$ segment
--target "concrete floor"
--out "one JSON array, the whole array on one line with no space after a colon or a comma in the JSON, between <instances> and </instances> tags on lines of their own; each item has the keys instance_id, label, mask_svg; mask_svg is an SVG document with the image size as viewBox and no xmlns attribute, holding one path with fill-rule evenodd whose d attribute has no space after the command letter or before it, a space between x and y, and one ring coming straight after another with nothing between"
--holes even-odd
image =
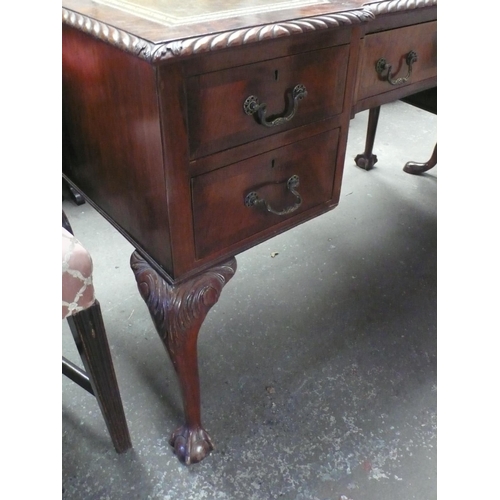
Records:
<instances>
[{"instance_id":1,"label":"concrete floor","mask_svg":"<svg viewBox=\"0 0 500 500\"><path fill-rule=\"evenodd\" d=\"M199 342L203 421L217 449L201 463L185 468L172 453L167 438L183 419L176 376L139 293L128 260L134 248L88 205L76 206L70 199L62 202L75 233L93 255L95 291L100 301L134 448L122 456L115 453L95 399L63 376L62 471L63 499L260 500L409 500L436 499L436 212L437 168L419 177L401 171L406 160L427 161L436 140L436 117L398 101L382 107L375 151L380 161L369 173L354 166L353 157L364 149L367 111L352 119L340 205L336 209L237 256L238 270L203 324ZM63 326L63 355L75 361L79 360L66 322Z\"/></svg>"}]
</instances>

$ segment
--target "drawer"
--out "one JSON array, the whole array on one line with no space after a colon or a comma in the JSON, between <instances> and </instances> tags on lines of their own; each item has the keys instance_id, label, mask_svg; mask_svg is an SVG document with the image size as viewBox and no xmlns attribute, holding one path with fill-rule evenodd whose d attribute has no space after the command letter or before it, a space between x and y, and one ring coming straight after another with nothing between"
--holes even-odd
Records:
<instances>
[{"instance_id":1,"label":"drawer","mask_svg":"<svg viewBox=\"0 0 500 500\"><path fill-rule=\"evenodd\" d=\"M268 228L318 205L328 201L332 198L336 154L339 136L339 129L334 129L273 150L196 177L192 178L192 197L196 252L197 258L202 258L259 233ZM293 184L298 177L298 186ZM272 214L268 209L278 212ZM261 200L252 205L256 199Z\"/></svg>"},{"instance_id":2,"label":"drawer","mask_svg":"<svg viewBox=\"0 0 500 500\"><path fill-rule=\"evenodd\" d=\"M398 87L406 86L437 76L437 21L430 22L368 35L365 37L360 60L358 94L357 101L393 90ZM417 60L413 63L408 56L411 52L416 53ZM385 60L386 64L384 69L384 63L380 60ZM411 74L409 74L411 65Z\"/></svg>"},{"instance_id":3,"label":"drawer","mask_svg":"<svg viewBox=\"0 0 500 500\"><path fill-rule=\"evenodd\" d=\"M224 70L190 77L187 82L187 98L190 159L197 158L243 144L273 134L335 116L343 111L343 103L349 53L349 45L341 45ZM304 87L307 95L301 99L300 85ZM259 110L249 115L257 106ZM245 102L249 103L245 112Z\"/></svg>"}]
</instances>

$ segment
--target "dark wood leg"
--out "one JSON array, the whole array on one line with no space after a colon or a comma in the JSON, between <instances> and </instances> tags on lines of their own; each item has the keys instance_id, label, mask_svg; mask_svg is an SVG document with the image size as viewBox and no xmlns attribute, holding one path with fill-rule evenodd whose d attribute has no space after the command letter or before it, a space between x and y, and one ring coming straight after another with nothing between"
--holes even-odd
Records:
<instances>
[{"instance_id":1,"label":"dark wood leg","mask_svg":"<svg viewBox=\"0 0 500 500\"><path fill-rule=\"evenodd\" d=\"M380 106L369 109L368 123L366 140L364 153L358 154L355 158L355 162L357 166L366 170L370 170L378 160L376 155L373 154L373 149L374 143L378 122L380 111Z\"/></svg>"},{"instance_id":2,"label":"dark wood leg","mask_svg":"<svg viewBox=\"0 0 500 500\"><path fill-rule=\"evenodd\" d=\"M69 317L68 322L88 376L94 394L97 400L115 448L119 454L131 448L131 441L114 369L99 304L97 300L92 306Z\"/></svg>"},{"instance_id":3,"label":"dark wood leg","mask_svg":"<svg viewBox=\"0 0 500 500\"><path fill-rule=\"evenodd\" d=\"M72 228L68 219L64 211L62 211L62 227L66 229L69 233L74 234Z\"/></svg>"},{"instance_id":4,"label":"dark wood leg","mask_svg":"<svg viewBox=\"0 0 500 500\"><path fill-rule=\"evenodd\" d=\"M229 281L236 271L236 260L233 258L224 264L216 266L196 277L176 285L170 285L135 251L131 258L131 267L135 275L140 293L147 305L156 328L168 352L177 373L183 398L185 419L185 424L173 432L170 443L179 459L187 465L201 461L214 447L210 437L201 424L200 392L197 353L197 339L200 328L210 308L217 302L223 287Z\"/></svg>"},{"instance_id":5,"label":"dark wood leg","mask_svg":"<svg viewBox=\"0 0 500 500\"><path fill-rule=\"evenodd\" d=\"M425 163L407 162L403 168L404 171L411 174L420 174L427 171L436 166L437 162L437 144L436 144L433 151L431 158Z\"/></svg>"},{"instance_id":6,"label":"dark wood leg","mask_svg":"<svg viewBox=\"0 0 500 500\"><path fill-rule=\"evenodd\" d=\"M67 182L63 178L63 183L64 185L67 189L69 193L71 198L75 204L79 206L85 203L85 200L81 194Z\"/></svg>"}]
</instances>

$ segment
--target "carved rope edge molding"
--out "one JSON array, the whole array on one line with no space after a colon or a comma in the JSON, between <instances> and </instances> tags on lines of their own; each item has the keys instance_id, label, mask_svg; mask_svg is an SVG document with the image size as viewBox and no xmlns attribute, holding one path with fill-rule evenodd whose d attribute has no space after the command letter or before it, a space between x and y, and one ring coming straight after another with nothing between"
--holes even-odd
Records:
<instances>
[{"instance_id":1,"label":"carved rope edge molding","mask_svg":"<svg viewBox=\"0 0 500 500\"><path fill-rule=\"evenodd\" d=\"M186 56L230 47L245 45L254 42L340 26L358 24L374 18L374 14L370 10L365 9L300 19L292 21L254 27L163 43L156 44L109 25L62 7L62 20L64 24L74 27L92 36L128 52L132 53L151 63L158 62L177 57Z\"/></svg>"},{"instance_id":2,"label":"carved rope edge molding","mask_svg":"<svg viewBox=\"0 0 500 500\"><path fill-rule=\"evenodd\" d=\"M389 13L407 10L411 10L421 8L435 6L437 5L437 0L386 0L382 1L368 2L363 6L376 16L385 13Z\"/></svg>"}]
</instances>

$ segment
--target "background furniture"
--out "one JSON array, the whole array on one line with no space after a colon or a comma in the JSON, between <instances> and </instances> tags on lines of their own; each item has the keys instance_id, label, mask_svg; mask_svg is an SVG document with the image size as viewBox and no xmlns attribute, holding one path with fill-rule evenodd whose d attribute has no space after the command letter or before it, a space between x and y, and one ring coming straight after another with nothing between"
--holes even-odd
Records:
<instances>
[{"instance_id":1,"label":"background furniture","mask_svg":"<svg viewBox=\"0 0 500 500\"><path fill-rule=\"evenodd\" d=\"M437 115L437 87L433 87L433 88L422 91L402 99L403 101L416 107ZM407 162L403 168L406 173L417 174L423 173L436 166L437 162L437 143L436 143L430 158L425 162L419 162L411 161Z\"/></svg>"},{"instance_id":2,"label":"background furniture","mask_svg":"<svg viewBox=\"0 0 500 500\"><path fill-rule=\"evenodd\" d=\"M244 7L230 3L197 3L192 12L170 0L151 2L147 11L139 2L114 3L67 0L63 1L63 126L67 133L64 177L136 247L130 262L140 291L178 374L183 395L185 423L172 434L171 442L179 458L187 464L202 460L212 448L212 441L202 426L197 361L197 335L205 317L236 270L235 255L271 237L334 208L339 202L350 117L355 113L436 85L436 4L435 0L364 2L360 0L321 2L260 2ZM384 58L392 63L377 71L375 63Z\"/></svg>"},{"instance_id":3,"label":"background furniture","mask_svg":"<svg viewBox=\"0 0 500 500\"><path fill-rule=\"evenodd\" d=\"M366 170L370 170L378 160L376 155L373 153L373 149L380 111L380 106L369 109L369 115L366 140L365 149L363 153L356 156L355 161L356 165ZM403 98L401 100L418 108L432 113L437 115L437 86L421 91ZM405 172L413 174L420 174L434 167L437 163L437 143L430 158L427 162L421 163L411 161L407 162L403 168ZM411 124L407 125L411 128Z\"/></svg>"},{"instance_id":4,"label":"background furniture","mask_svg":"<svg viewBox=\"0 0 500 500\"><path fill-rule=\"evenodd\" d=\"M69 231L71 228L63 213L62 242L62 318L67 320L86 371L84 371L70 361L63 357L61 372L96 397L114 446L117 452L121 453L131 448L131 441L111 356L99 303L95 298L92 277L93 266L90 254Z\"/></svg>"}]
</instances>

